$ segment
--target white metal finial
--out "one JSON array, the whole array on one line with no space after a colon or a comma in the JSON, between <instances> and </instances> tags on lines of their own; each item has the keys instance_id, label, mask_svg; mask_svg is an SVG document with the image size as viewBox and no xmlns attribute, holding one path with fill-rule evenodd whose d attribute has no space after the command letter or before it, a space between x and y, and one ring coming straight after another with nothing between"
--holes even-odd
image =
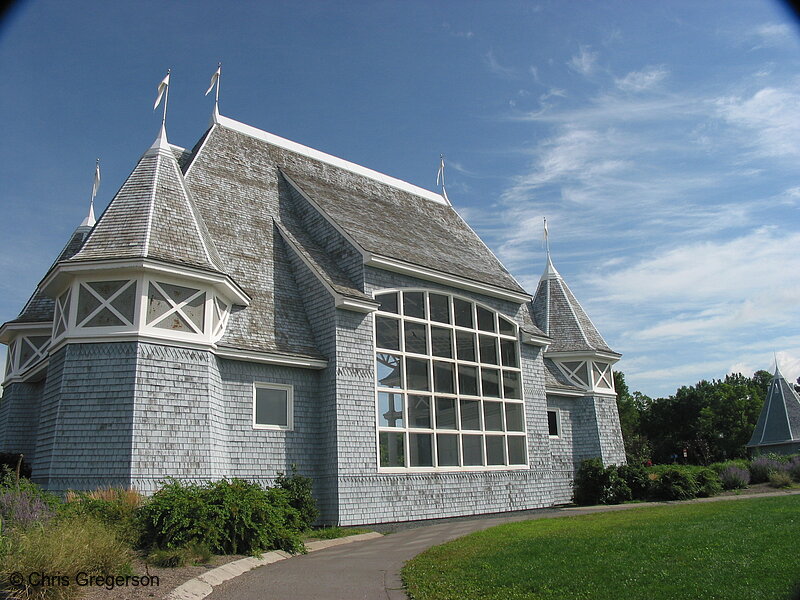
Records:
<instances>
[{"instance_id":1,"label":"white metal finial","mask_svg":"<svg viewBox=\"0 0 800 600\"><path fill-rule=\"evenodd\" d=\"M84 226L93 227L96 222L93 203L99 189L100 183L100 177L99 158L97 158L90 202L89 212L87 216L83 221L80 226Z\"/></svg>"},{"instance_id":2,"label":"white metal finial","mask_svg":"<svg viewBox=\"0 0 800 600\"><path fill-rule=\"evenodd\" d=\"M164 128L166 120L169 90L170 78L171 69L168 69L167 73L163 80L159 83L157 96L153 110L157 108L163 97L164 99L164 104L162 120L162 128Z\"/></svg>"},{"instance_id":3,"label":"white metal finial","mask_svg":"<svg viewBox=\"0 0 800 600\"><path fill-rule=\"evenodd\" d=\"M219 95L221 72L221 62L218 62L218 67L212 76L210 83L205 95L208 95L211 91L211 90L216 88L215 93L214 118L214 122L218 122L219 112Z\"/></svg>"}]
</instances>

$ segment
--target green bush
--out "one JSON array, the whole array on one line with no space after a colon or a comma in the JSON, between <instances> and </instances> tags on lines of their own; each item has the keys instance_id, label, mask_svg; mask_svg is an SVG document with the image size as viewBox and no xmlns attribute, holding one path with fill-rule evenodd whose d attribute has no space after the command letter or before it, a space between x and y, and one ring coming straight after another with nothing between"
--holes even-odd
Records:
<instances>
[{"instance_id":1,"label":"green bush","mask_svg":"<svg viewBox=\"0 0 800 600\"><path fill-rule=\"evenodd\" d=\"M67 492L65 505L63 511L66 515L85 516L90 516L114 529L120 539L132 547L137 547L140 543L142 532L141 522L137 517L138 510L145 502L145 497L134 490L116 488L103 488L90 492Z\"/></svg>"},{"instance_id":2,"label":"green bush","mask_svg":"<svg viewBox=\"0 0 800 600\"><path fill-rule=\"evenodd\" d=\"M792 478L788 472L784 470L778 470L770 472L769 477L769 486L776 488L787 488L792 486Z\"/></svg>"},{"instance_id":3,"label":"green bush","mask_svg":"<svg viewBox=\"0 0 800 600\"><path fill-rule=\"evenodd\" d=\"M685 500L697 497L699 491L699 487L693 474L690 469L672 466L662 470L651 486L651 492L654 498L661 500Z\"/></svg>"},{"instance_id":4,"label":"green bush","mask_svg":"<svg viewBox=\"0 0 800 600\"><path fill-rule=\"evenodd\" d=\"M575 476L573 501L580 505L605 504L616 504L632 499L631 490L623 479L618 473L617 467L613 465L605 467L600 459L595 458L582 461Z\"/></svg>"},{"instance_id":5,"label":"green bush","mask_svg":"<svg viewBox=\"0 0 800 600\"><path fill-rule=\"evenodd\" d=\"M750 461L743 459L733 459L728 461L713 463L709 465L709 468L715 471L719 475L728 468L733 467L740 469L749 470Z\"/></svg>"},{"instance_id":6,"label":"green bush","mask_svg":"<svg viewBox=\"0 0 800 600\"><path fill-rule=\"evenodd\" d=\"M319 516L319 512L312 494L312 479L298 474L296 465L291 465L291 475L286 475L283 473L278 473L275 483L277 487L286 490L289 494L289 499L291 506L297 510L304 525L303 529L309 529Z\"/></svg>"},{"instance_id":7,"label":"green bush","mask_svg":"<svg viewBox=\"0 0 800 600\"><path fill-rule=\"evenodd\" d=\"M91 575L125 574L130 572L131 551L109 528L95 519L88 517L76 518L67 518L44 525L37 524L27 528L15 530L9 534L10 541L6 552L0 559L0 583L6 585L11 574L15 572L26 574L31 573L65 574L72 577L81 571ZM19 588L7 588L13 597L44 600L54 599L63 600L74 598L83 590L77 586L34 586L24 585Z\"/></svg>"},{"instance_id":8,"label":"green bush","mask_svg":"<svg viewBox=\"0 0 800 600\"><path fill-rule=\"evenodd\" d=\"M713 470L709 468L702 468L695 473L694 478L698 488L697 496L702 497L710 497L719 494L722 490L722 482L719 475Z\"/></svg>"},{"instance_id":9,"label":"green bush","mask_svg":"<svg viewBox=\"0 0 800 600\"><path fill-rule=\"evenodd\" d=\"M632 499L637 500L643 500L647 498L649 494L649 490L651 482L646 468L639 465L622 465L617 468L617 473L623 480L630 490Z\"/></svg>"},{"instance_id":10,"label":"green bush","mask_svg":"<svg viewBox=\"0 0 800 600\"><path fill-rule=\"evenodd\" d=\"M168 549L156 549L150 552L147 558L148 562L159 567L169 568L182 567L188 564L202 564L208 562L213 554L207 545L195 542L186 545L180 548Z\"/></svg>"},{"instance_id":11,"label":"green bush","mask_svg":"<svg viewBox=\"0 0 800 600\"><path fill-rule=\"evenodd\" d=\"M184 484L175 480L168 481L139 511L143 533L144 546L165 549L177 549L195 541L206 545L214 552L225 554L251 554L270 549L281 549L294 554L305 550L298 534L304 528L301 516L291 505L289 491L279 488L263 489L257 484L237 479L202 484Z\"/></svg>"}]
</instances>

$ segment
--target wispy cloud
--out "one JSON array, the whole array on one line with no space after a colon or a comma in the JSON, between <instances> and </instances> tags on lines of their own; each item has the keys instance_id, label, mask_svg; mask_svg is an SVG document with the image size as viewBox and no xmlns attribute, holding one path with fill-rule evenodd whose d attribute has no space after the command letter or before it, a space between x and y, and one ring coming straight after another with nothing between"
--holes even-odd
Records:
<instances>
[{"instance_id":1,"label":"wispy cloud","mask_svg":"<svg viewBox=\"0 0 800 600\"><path fill-rule=\"evenodd\" d=\"M586 76L591 75L595 69L599 53L591 51L590 46L581 46L578 54L574 55L567 64L570 68L579 73Z\"/></svg>"},{"instance_id":2,"label":"wispy cloud","mask_svg":"<svg viewBox=\"0 0 800 600\"><path fill-rule=\"evenodd\" d=\"M505 78L512 78L517 77L518 73L516 69L501 64L496 57L493 50L490 50L484 54L484 62L491 72L496 75Z\"/></svg>"},{"instance_id":3,"label":"wispy cloud","mask_svg":"<svg viewBox=\"0 0 800 600\"><path fill-rule=\"evenodd\" d=\"M669 72L664 66L657 67L649 67L643 70L630 72L623 77L615 80L616 85L620 90L628 92L643 92L652 89L657 86L668 76Z\"/></svg>"}]
</instances>

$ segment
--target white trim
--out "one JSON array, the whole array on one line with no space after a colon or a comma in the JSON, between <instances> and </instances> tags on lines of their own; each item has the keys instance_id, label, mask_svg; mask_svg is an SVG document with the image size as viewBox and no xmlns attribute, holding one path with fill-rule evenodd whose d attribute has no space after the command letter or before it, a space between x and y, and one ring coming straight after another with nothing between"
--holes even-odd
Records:
<instances>
[{"instance_id":1,"label":"white trim","mask_svg":"<svg viewBox=\"0 0 800 600\"><path fill-rule=\"evenodd\" d=\"M514 320L495 309L473 299L446 292L421 288L388 288L373 291L373 295L397 294L398 313L376 312L374 317L372 347L376 365L379 354L396 357L403 366L399 387L393 388L379 386L377 367L374 376L375 404L376 465L378 473L408 473L481 471L530 469L530 463L523 369L519 341L519 326ZM438 463L438 435L455 435L458 446L458 462L463 463L463 441L466 435L481 436L482 465L411 466L411 434L431 436L431 461ZM404 454L404 466L381 466L381 447L380 438L386 432L402 435ZM398 394L402 400L403 427L393 427L381 425L380 396L382 394ZM429 390L415 390L408 387L406 365L407 358L426 361ZM377 344L378 331L376 321L380 316L397 322L399 349L379 348ZM409 421L409 405L412 395L428 398L430 417L429 427L415 427ZM452 400L455 408L456 429L441 429L436 422L437 401L441 398ZM412 352L406 346L405 323L425 325L425 353ZM434 355L431 332L433 326L451 331L450 358ZM420 292L424 294L424 316L420 318L403 314L403 293ZM430 293L448 298L449 323L444 323L430 319ZM452 392L436 391L435 366L438 361L452 366ZM462 429L461 424L461 406L463 401L478 402L478 429ZM459 390L459 369L461 365L475 369L476 384L478 395L468 395ZM488 465L486 436L502 438L504 465ZM458 358L457 336L459 332L471 333L474 341L475 361ZM470 303L473 327L463 327L455 324L454 298ZM486 429L485 412L487 403L501 404L501 430ZM484 368L497 372L498 396L481 395L483 383L482 372ZM493 337L497 364L480 361L480 336ZM505 415L508 405L520 406L522 410L522 431L509 430ZM524 463L509 463L509 439L515 437L524 440ZM519 398L505 398L504 372L517 373ZM501 341L514 341L517 366L506 366L502 361ZM478 307L492 313L494 332L480 329L478 323ZM514 334L500 333L499 322L500 316L514 326Z\"/></svg>"},{"instance_id":2,"label":"white trim","mask_svg":"<svg viewBox=\"0 0 800 600\"><path fill-rule=\"evenodd\" d=\"M612 365L620 360L621 356L620 354L601 351L558 351L546 352L545 358L551 358L557 360L589 360L597 358L608 362Z\"/></svg>"},{"instance_id":3,"label":"white trim","mask_svg":"<svg viewBox=\"0 0 800 600\"><path fill-rule=\"evenodd\" d=\"M61 263L41 282L40 287L47 295L51 295L50 288L59 287L59 281L66 276L81 273L112 271L143 271L165 274L189 279L195 283L199 281L212 285L226 291L223 295L228 297L234 304L246 306L250 304L250 297L227 275L211 273L207 271L185 266L180 266L147 258L119 260L98 260L69 263Z\"/></svg>"},{"instance_id":4,"label":"white trim","mask_svg":"<svg viewBox=\"0 0 800 600\"><path fill-rule=\"evenodd\" d=\"M175 171L175 174L179 182L184 200L191 215L194 227L206 258L209 264L213 265L215 264L210 255L209 250L206 245L206 241L200 229L198 221L200 217L189 196L189 192L185 185L184 177L180 170L177 160L169 161Z\"/></svg>"},{"instance_id":5,"label":"white trim","mask_svg":"<svg viewBox=\"0 0 800 600\"><path fill-rule=\"evenodd\" d=\"M371 313L377 311L379 305L365 300L360 300L342 296L336 293L335 302L335 307L356 312L365 313Z\"/></svg>"},{"instance_id":6,"label":"white trim","mask_svg":"<svg viewBox=\"0 0 800 600\"><path fill-rule=\"evenodd\" d=\"M545 336L540 336L532 333L526 332L520 329L520 341L527 344L537 346L543 347L545 352L546 352L552 342L552 338Z\"/></svg>"},{"instance_id":7,"label":"white trim","mask_svg":"<svg viewBox=\"0 0 800 600\"><path fill-rule=\"evenodd\" d=\"M9 373L8 377L3 380L2 385L7 386L13 383L20 382L24 382L38 375L49 366L49 357L47 357L42 360L32 365L26 370L21 372L17 371ZM49 353L50 348L48 348Z\"/></svg>"},{"instance_id":8,"label":"white trim","mask_svg":"<svg viewBox=\"0 0 800 600\"><path fill-rule=\"evenodd\" d=\"M325 369L328 365L328 361L324 359L320 359L297 357L272 353L237 349L225 347L218 347L213 350L214 354L222 358L251 362L301 368L316 369Z\"/></svg>"},{"instance_id":9,"label":"white trim","mask_svg":"<svg viewBox=\"0 0 800 600\"><path fill-rule=\"evenodd\" d=\"M442 196L437 193L362 166L300 144L220 115L214 119L219 125L273 145L331 165L413 194L442 205L448 205Z\"/></svg>"},{"instance_id":10,"label":"white trim","mask_svg":"<svg viewBox=\"0 0 800 600\"><path fill-rule=\"evenodd\" d=\"M261 381L253 381L252 412L252 429L261 430L290 431L294 430L293 407L294 409L293 394L293 387L292 385ZM286 426L274 424L256 423L256 410L257 390L262 389L280 390L286 392L286 402L287 424Z\"/></svg>"},{"instance_id":11,"label":"white trim","mask_svg":"<svg viewBox=\"0 0 800 600\"><path fill-rule=\"evenodd\" d=\"M8 322L0 326L0 343L7 345L12 341L15 334L19 332L34 331L40 330L46 332L48 335L52 333L53 321L47 322L25 323L18 323Z\"/></svg>"},{"instance_id":12,"label":"white trim","mask_svg":"<svg viewBox=\"0 0 800 600\"><path fill-rule=\"evenodd\" d=\"M558 439L562 437L562 432L561 413L560 409L556 408L548 408L546 412L548 413L548 435L550 439ZM553 412L556 416L556 434L550 434L549 414Z\"/></svg>"},{"instance_id":13,"label":"white trim","mask_svg":"<svg viewBox=\"0 0 800 600\"><path fill-rule=\"evenodd\" d=\"M487 284L452 275L396 259L371 253L367 253L364 265L413 276L421 279L509 301L520 304L532 301L532 297L526 293L515 292Z\"/></svg>"},{"instance_id":14,"label":"white trim","mask_svg":"<svg viewBox=\"0 0 800 600\"><path fill-rule=\"evenodd\" d=\"M143 248L144 257L148 256L149 245L151 234L156 192L157 190L159 170L160 162L161 158L159 153L156 153L155 160L155 166L153 178L151 186L151 192L149 198L149 203L145 237ZM148 155L150 151L149 149L142 158Z\"/></svg>"},{"instance_id":15,"label":"white trim","mask_svg":"<svg viewBox=\"0 0 800 600\"><path fill-rule=\"evenodd\" d=\"M586 397L590 395L587 391L580 391L557 388L546 387L545 389L546 395L560 396L571 397Z\"/></svg>"},{"instance_id":16,"label":"white trim","mask_svg":"<svg viewBox=\"0 0 800 600\"><path fill-rule=\"evenodd\" d=\"M192 153L192 157L190 162L186 169L186 173L184 174L184 178L188 178L189 174L197 159L200 155L204 149L210 138L213 131L216 126L216 120L212 116L211 125L206 134L204 138L202 143L198 149Z\"/></svg>"}]
</instances>

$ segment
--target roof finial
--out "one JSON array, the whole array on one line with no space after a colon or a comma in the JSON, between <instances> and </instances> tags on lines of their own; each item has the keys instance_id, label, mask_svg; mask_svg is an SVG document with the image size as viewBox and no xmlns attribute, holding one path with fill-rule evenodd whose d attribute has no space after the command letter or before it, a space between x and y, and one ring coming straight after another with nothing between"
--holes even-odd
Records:
<instances>
[{"instance_id":1,"label":"roof finial","mask_svg":"<svg viewBox=\"0 0 800 600\"><path fill-rule=\"evenodd\" d=\"M216 88L215 95L214 117L216 121L219 116L219 94L221 71L221 62L218 62L218 68L212 76L209 87L205 94L206 96L210 93L212 89Z\"/></svg>"},{"instance_id":2,"label":"roof finial","mask_svg":"<svg viewBox=\"0 0 800 600\"><path fill-rule=\"evenodd\" d=\"M549 234L546 217L543 217L543 244L546 250L546 267L541 279L551 279L558 278L559 274L552 263L549 244Z\"/></svg>"},{"instance_id":3,"label":"roof finial","mask_svg":"<svg viewBox=\"0 0 800 600\"><path fill-rule=\"evenodd\" d=\"M93 227L96 222L94 211L93 203L99 189L101 177L100 174L99 159L97 157L91 196L89 212L87 216L83 221L80 226L84 226Z\"/></svg>"},{"instance_id":4,"label":"roof finial","mask_svg":"<svg viewBox=\"0 0 800 600\"><path fill-rule=\"evenodd\" d=\"M445 185L445 166L443 154L440 154L440 165L437 174L437 178L436 182L437 186L441 185L441 194L443 198L444 198L448 205L452 205L447 195Z\"/></svg>"},{"instance_id":5,"label":"roof finial","mask_svg":"<svg viewBox=\"0 0 800 600\"><path fill-rule=\"evenodd\" d=\"M160 83L158 87L158 93L153 110L157 108L161 101L162 97L166 96L164 99L164 105L162 121L162 129L165 129L165 124L166 120L168 99L170 78L171 69L168 69L167 73L163 80Z\"/></svg>"}]
</instances>

